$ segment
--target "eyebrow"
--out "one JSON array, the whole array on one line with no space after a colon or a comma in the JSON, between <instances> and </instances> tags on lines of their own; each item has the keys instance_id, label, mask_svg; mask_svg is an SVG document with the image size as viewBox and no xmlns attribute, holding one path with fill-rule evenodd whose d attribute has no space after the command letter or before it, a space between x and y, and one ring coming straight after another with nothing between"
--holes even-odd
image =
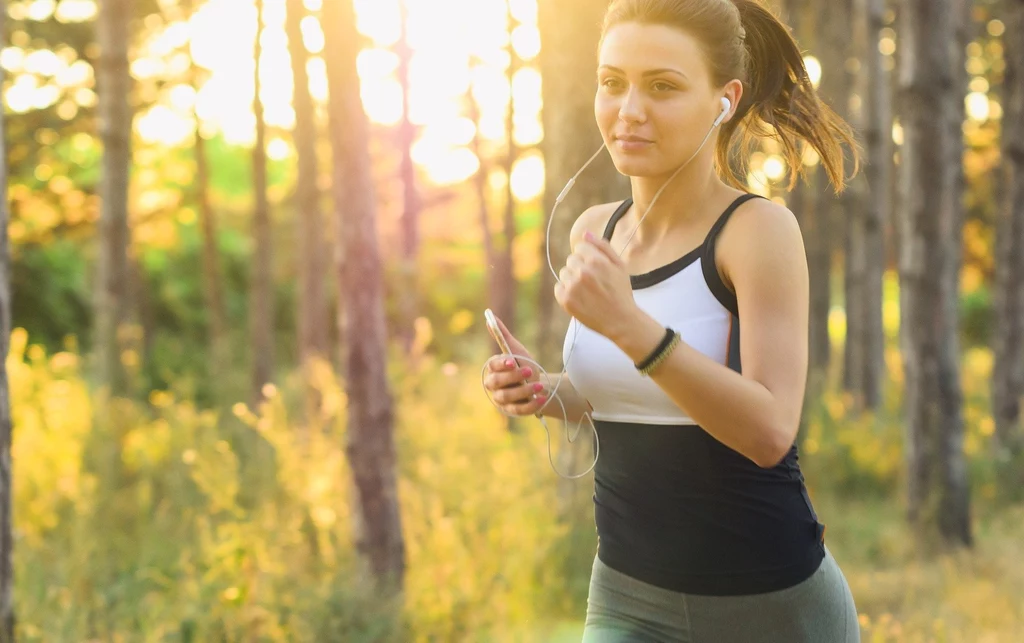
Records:
<instances>
[{"instance_id":1,"label":"eyebrow","mask_svg":"<svg viewBox=\"0 0 1024 643\"><path fill-rule=\"evenodd\" d=\"M688 80L687 76L678 70L669 68L660 68L658 69L650 70L643 73L642 77L656 76L665 73L670 73L678 75L684 79ZM601 65L598 69L605 69L625 75L623 70L613 66L607 65Z\"/></svg>"}]
</instances>

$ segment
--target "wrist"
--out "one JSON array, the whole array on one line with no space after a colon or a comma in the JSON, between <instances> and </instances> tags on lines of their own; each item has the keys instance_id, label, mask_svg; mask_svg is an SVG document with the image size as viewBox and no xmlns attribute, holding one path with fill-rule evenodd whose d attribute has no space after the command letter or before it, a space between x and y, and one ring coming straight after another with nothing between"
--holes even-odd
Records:
<instances>
[{"instance_id":1,"label":"wrist","mask_svg":"<svg viewBox=\"0 0 1024 643\"><path fill-rule=\"evenodd\" d=\"M645 313L638 309L634 314L625 319L619 331L611 339L634 363L638 363L649 355L658 345L665 335L665 327Z\"/></svg>"}]
</instances>

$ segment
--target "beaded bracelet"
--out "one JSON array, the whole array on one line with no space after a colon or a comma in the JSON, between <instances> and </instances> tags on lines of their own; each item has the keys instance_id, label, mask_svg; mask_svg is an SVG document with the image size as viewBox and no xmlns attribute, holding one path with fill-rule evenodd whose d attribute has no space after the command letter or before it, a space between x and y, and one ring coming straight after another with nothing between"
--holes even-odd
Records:
<instances>
[{"instance_id":1,"label":"beaded bracelet","mask_svg":"<svg viewBox=\"0 0 1024 643\"><path fill-rule=\"evenodd\" d=\"M677 332L670 328L666 328L666 333L657 347L653 350L651 354L635 366L642 376L649 376L668 356L680 342L680 336Z\"/></svg>"}]
</instances>

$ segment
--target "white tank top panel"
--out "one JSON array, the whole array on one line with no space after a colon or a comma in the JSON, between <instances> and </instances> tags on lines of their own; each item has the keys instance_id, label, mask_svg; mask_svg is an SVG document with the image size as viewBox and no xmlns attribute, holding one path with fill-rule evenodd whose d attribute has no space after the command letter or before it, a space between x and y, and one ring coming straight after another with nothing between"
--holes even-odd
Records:
<instances>
[{"instance_id":1,"label":"white tank top panel","mask_svg":"<svg viewBox=\"0 0 1024 643\"><path fill-rule=\"evenodd\" d=\"M714 242L729 216L742 204L757 195L744 195L733 202L714 225L702 245L671 263L645 274L631 276L634 298L639 308L663 325L679 332L682 341L715 361L739 371L739 322L735 296L721 281L714 260ZM650 378L640 375L631 359L612 342L573 319L568 328L563 346L563 364L574 387L593 407L592 419L600 421L668 425L694 424L693 420ZM628 199L614 212L603 236L609 240L616 224L633 203Z\"/></svg>"}]
</instances>

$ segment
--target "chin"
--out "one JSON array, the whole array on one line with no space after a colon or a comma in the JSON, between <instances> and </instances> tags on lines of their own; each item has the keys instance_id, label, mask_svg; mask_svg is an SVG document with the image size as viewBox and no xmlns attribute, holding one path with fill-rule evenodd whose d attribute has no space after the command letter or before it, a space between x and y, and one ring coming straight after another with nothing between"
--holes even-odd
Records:
<instances>
[{"instance_id":1,"label":"chin","mask_svg":"<svg viewBox=\"0 0 1024 643\"><path fill-rule=\"evenodd\" d=\"M649 159L639 158L631 156L616 155L612 154L612 159L614 166L619 173L629 177L645 177L658 176L665 173L664 169L661 164Z\"/></svg>"}]
</instances>

